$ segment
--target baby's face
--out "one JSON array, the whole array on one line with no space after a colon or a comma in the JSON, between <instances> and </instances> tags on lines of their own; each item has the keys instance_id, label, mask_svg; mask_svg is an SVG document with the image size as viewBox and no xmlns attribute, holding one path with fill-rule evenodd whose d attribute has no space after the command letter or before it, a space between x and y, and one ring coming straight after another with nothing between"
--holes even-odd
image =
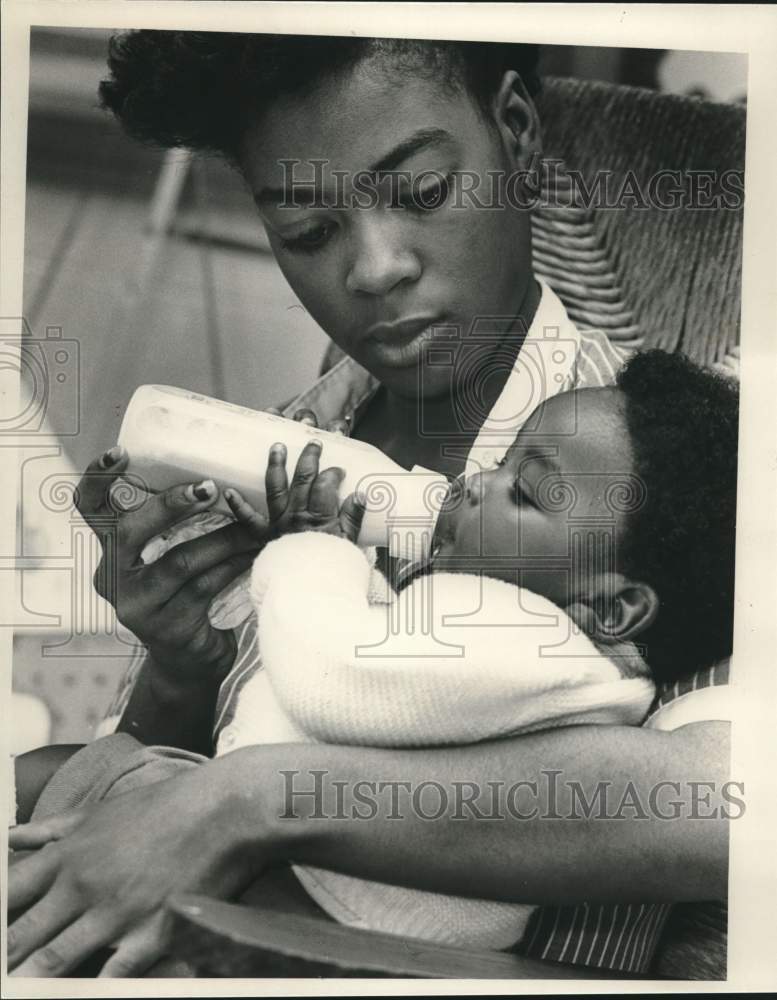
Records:
<instances>
[{"instance_id":1,"label":"baby's face","mask_svg":"<svg viewBox=\"0 0 777 1000\"><path fill-rule=\"evenodd\" d=\"M499 467L458 480L448 509L440 517L434 563L436 571L479 572L523 586L563 607L586 592L593 574L616 571L617 549L629 517L630 495L636 484L629 436L618 389L585 389L561 394L543 404L531 431L520 432Z\"/></svg>"}]
</instances>

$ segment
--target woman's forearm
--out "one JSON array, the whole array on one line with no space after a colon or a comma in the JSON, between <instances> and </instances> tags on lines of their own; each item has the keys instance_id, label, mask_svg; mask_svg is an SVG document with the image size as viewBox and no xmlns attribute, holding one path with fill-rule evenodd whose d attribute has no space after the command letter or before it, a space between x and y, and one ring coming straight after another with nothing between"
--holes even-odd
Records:
<instances>
[{"instance_id":1,"label":"woman's forearm","mask_svg":"<svg viewBox=\"0 0 777 1000\"><path fill-rule=\"evenodd\" d=\"M636 728L585 726L548 731L477 746L402 751L322 745L285 745L239 750L249 825L253 809L261 811L262 848L281 859L337 870L356 876L433 890L511 901L544 904L583 902L670 901L724 898L727 890L728 819L743 813L742 788L729 783L728 724L702 722L668 733Z\"/></svg>"},{"instance_id":2,"label":"woman's forearm","mask_svg":"<svg viewBox=\"0 0 777 1000\"><path fill-rule=\"evenodd\" d=\"M182 680L182 673L170 671L165 665L158 664L150 653L142 664L128 702L117 727L117 731L129 733L145 745L162 744L210 755L212 751L212 735L216 701L222 675Z\"/></svg>"}]
</instances>

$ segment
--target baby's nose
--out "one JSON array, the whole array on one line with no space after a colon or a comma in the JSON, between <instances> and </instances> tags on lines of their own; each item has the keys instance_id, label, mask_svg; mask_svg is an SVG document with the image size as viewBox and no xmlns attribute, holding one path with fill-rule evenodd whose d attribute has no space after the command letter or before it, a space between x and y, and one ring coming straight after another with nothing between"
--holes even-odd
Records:
<instances>
[{"instance_id":1,"label":"baby's nose","mask_svg":"<svg viewBox=\"0 0 777 1000\"><path fill-rule=\"evenodd\" d=\"M473 506L477 506L482 502L484 485L483 474L481 471L468 477L465 482L464 487L464 495L468 503Z\"/></svg>"}]
</instances>

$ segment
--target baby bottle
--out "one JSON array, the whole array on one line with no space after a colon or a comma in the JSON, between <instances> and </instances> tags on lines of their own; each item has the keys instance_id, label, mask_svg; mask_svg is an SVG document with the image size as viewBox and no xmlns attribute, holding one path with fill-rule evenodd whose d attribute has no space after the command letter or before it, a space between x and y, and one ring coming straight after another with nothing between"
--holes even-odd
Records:
<instances>
[{"instance_id":1,"label":"baby bottle","mask_svg":"<svg viewBox=\"0 0 777 1000\"><path fill-rule=\"evenodd\" d=\"M340 501L358 489L365 500L365 512L358 540L359 546L386 546L392 556L416 561L429 558L436 521L449 487L446 477L417 466L408 472L371 445L278 416L256 411L176 387L144 384L134 392L124 416L117 442L129 453L128 473L148 492L160 492L174 485L210 478L222 489L234 486L257 511L267 513L264 480L270 446L279 441L286 445L289 478L305 445L314 437L323 442L319 469L335 466L343 469L346 475L340 487ZM228 505L221 496L217 506L229 514Z\"/></svg>"}]
</instances>

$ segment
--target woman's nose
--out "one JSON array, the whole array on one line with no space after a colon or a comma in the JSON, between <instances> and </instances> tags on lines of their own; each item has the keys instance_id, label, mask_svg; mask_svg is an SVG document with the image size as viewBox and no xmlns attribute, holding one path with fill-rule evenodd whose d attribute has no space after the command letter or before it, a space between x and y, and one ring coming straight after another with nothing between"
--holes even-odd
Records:
<instances>
[{"instance_id":1,"label":"woman's nose","mask_svg":"<svg viewBox=\"0 0 777 1000\"><path fill-rule=\"evenodd\" d=\"M346 279L346 290L352 294L360 293L380 296L385 295L403 281L417 281L421 274L421 263L412 249L403 244L398 227L389 219L363 220L354 238L353 258Z\"/></svg>"}]
</instances>

